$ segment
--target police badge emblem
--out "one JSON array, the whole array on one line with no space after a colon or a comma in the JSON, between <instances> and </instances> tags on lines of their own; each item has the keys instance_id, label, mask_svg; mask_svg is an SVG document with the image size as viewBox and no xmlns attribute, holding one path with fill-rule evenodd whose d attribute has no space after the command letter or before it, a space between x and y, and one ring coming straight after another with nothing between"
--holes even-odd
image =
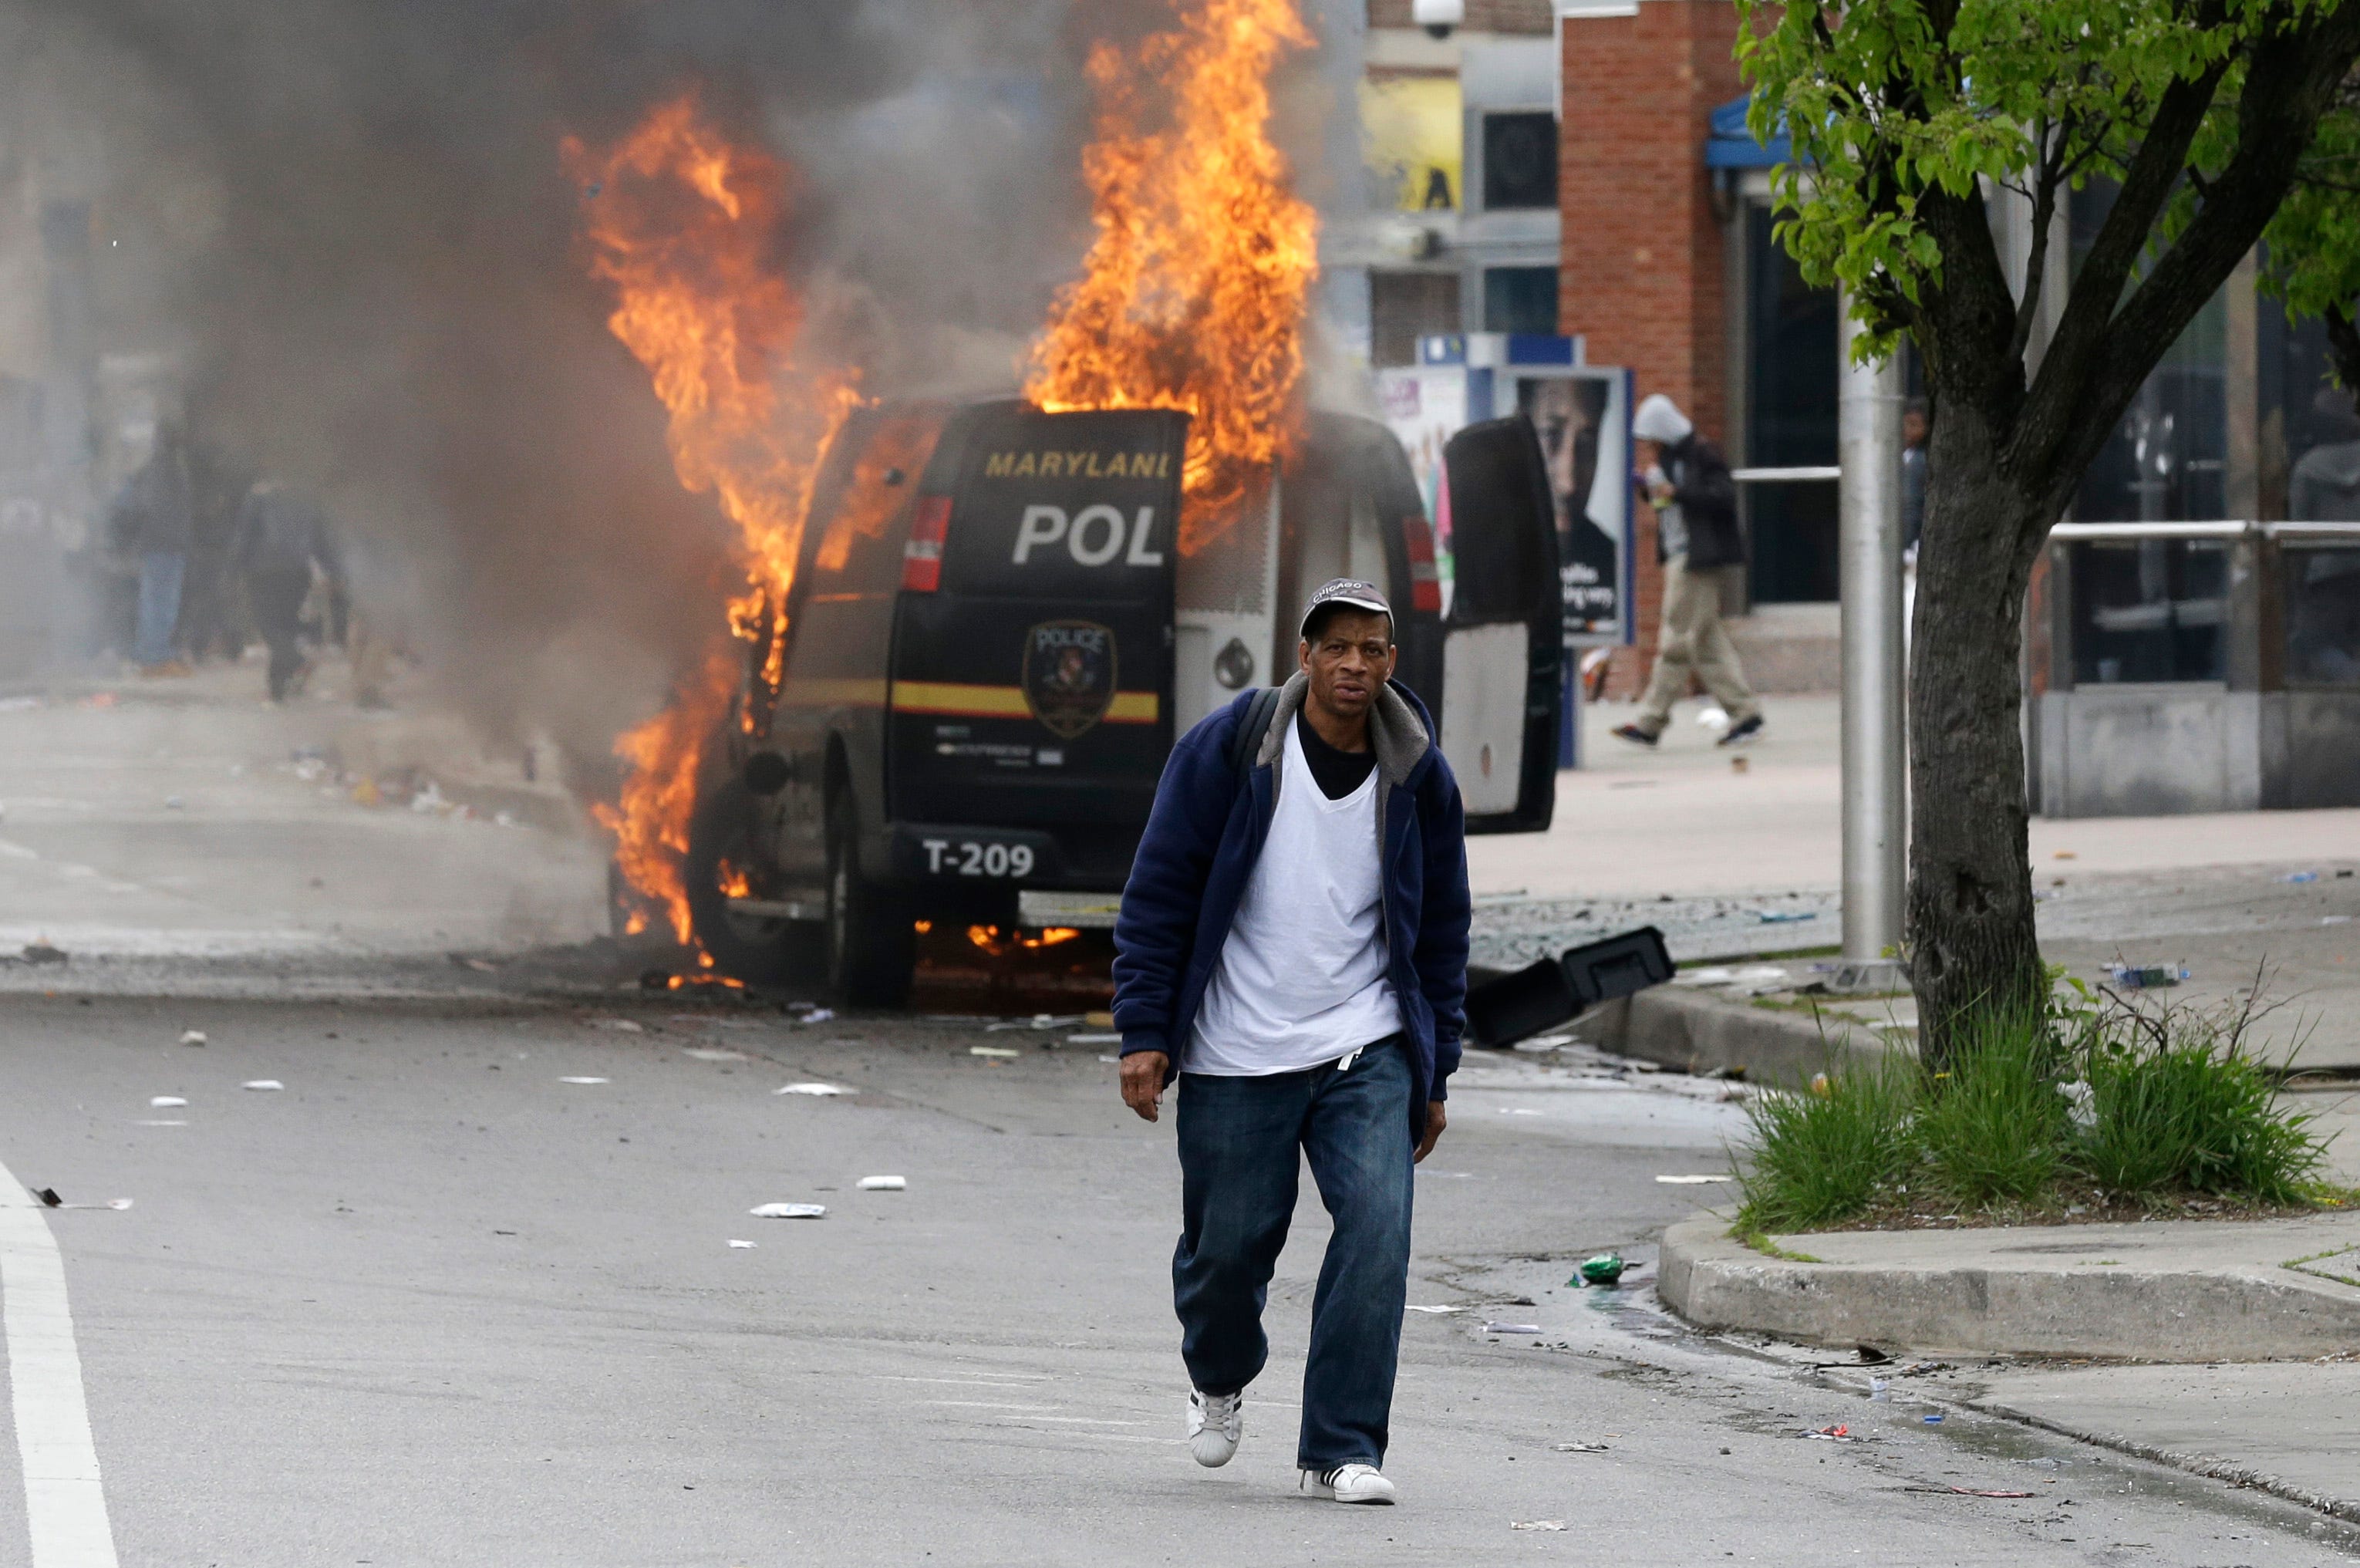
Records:
<instances>
[{"instance_id":1,"label":"police badge emblem","mask_svg":"<svg viewBox=\"0 0 2360 1568\"><path fill-rule=\"evenodd\" d=\"M1113 632L1103 625L1081 620L1058 620L1033 625L1026 634L1022 690L1033 717L1054 735L1070 740L1097 725L1112 701L1117 686L1117 663Z\"/></svg>"}]
</instances>

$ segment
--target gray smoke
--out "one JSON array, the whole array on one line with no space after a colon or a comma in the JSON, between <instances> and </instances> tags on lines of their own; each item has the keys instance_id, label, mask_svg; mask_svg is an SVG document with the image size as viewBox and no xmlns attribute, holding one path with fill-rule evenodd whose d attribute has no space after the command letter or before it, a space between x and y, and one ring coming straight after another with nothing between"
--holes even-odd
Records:
<instances>
[{"instance_id":1,"label":"gray smoke","mask_svg":"<svg viewBox=\"0 0 2360 1568\"><path fill-rule=\"evenodd\" d=\"M567 134L600 146L687 85L732 136L766 141L803 173L797 216L778 240L780 263L825 298L879 390L919 384L1004 385L1087 227L1076 168L1087 117L1076 16L1065 0L8 0L0 5L9 158L93 203L93 313L101 351L163 351L180 367L191 425L263 471L317 488L352 543L358 591L390 609L490 735L549 731L577 759L600 758L617 730L648 713L712 635L727 573L725 528L710 500L680 489L645 373L603 326L610 302L585 276L577 246L578 201L557 152Z\"/></svg>"}]
</instances>

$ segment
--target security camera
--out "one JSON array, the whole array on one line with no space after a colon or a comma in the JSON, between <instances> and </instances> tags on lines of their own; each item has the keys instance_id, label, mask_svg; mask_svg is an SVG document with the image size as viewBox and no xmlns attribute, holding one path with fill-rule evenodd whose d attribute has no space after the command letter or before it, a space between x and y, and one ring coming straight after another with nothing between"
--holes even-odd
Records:
<instances>
[{"instance_id":1,"label":"security camera","mask_svg":"<svg viewBox=\"0 0 2360 1568\"><path fill-rule=\"evenodd\" d=\"M1465 0L1413 0L1413 19L1437 39L1447 38L1455 28L1465 22Z\"/></svg>"}]
</instances>

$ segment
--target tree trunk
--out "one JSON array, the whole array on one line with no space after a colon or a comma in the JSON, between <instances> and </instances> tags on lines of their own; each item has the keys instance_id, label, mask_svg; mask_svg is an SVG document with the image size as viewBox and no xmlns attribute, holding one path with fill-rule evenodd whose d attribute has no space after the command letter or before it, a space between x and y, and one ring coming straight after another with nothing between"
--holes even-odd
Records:
<instances>
[{"instance_id":1,"label":"tree trunk","mask_svg":"<svg viewBox=\"0 0 2360 1568\"><path fill-rule=\"evenodd\" d=\"M2022 1014L2045 1002L2047 982L2038 947L2027 853L2027 796L2022 740L2019 661L2023 609L2031 565L2049 522L2001 469L1989 426L1966 397L1941 407L1928 455L1928 489L1918 560L1908 700L1911 819L1906 942L1918 1010L1921 1058L1938 1070L1976 1014Z\"/></svg>"}]
</instances>

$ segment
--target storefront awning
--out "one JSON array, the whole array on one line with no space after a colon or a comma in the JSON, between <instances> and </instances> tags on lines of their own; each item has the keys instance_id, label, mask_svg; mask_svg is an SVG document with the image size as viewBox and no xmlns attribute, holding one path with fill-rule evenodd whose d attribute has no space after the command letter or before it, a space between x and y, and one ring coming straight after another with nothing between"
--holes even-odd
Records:
<instances>
[{"instance_id":1,"label":"storefront awning","mask_svg":"<svg viewBox=\"0 0 2360 1568\"><path fill-rule=\"evenodd\" d=\"M1793 156L1790 139L1782 126L1775 137L1766 145L1755 139L1746 124L1751 100L1750 93L1723 104L1711 111L1710 134L1705 149L1705 163L1710 169L1767 169L1790 161Z\"/></svg>"}]
</instances>

